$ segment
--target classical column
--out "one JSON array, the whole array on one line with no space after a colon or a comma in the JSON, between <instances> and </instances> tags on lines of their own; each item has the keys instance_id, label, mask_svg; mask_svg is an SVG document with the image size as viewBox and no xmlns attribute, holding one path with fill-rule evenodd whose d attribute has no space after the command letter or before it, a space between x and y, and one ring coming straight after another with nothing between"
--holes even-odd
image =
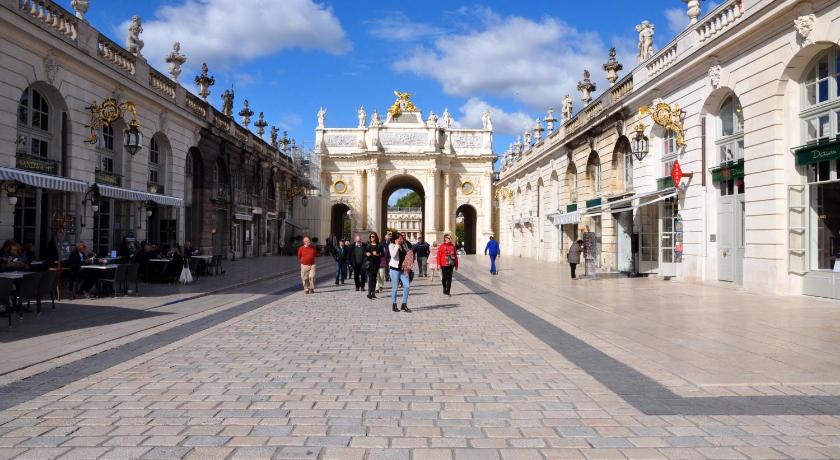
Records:
<instances>
[{"instance_id":1,"label":"classical column","mask_svg":"<svg viewBox=\"0 0 840 460\"><path fill-rule=\"evenodd\" d=\"M439 188L439 175L436 169L431 169L427 171L425 187L426 191L425 196L425 227L424 229L426 241L432 241L437 239L437 231L439 227L438 220L439 213L437 207L438 206L437 199Z\"/></svg>"},{"instance_id":2,"label":"classical column","mask_svg":"<svg viewBox=\"0 0 840 460\"><path fill-rule=\"evenodd\" d=\"M451 183L451 174L445 171L443 181L444 181L443 188L443 197L442 195L444 214L444 232L451 232L455 230L452 227L452 211L451 206L453 191Z\"/></svg>"},{"instance_id":3,"label":"classical column","mask_svg":"<svg viewBox=\"0 0 840 460\"><path fill-rule=\"evenodd\" d=\"M364 184L363 171L357 170L354 177L354 192L358 203L357 207L353 209L354 227L353 231L356 232L364 229L366 221L365 191Z\"/></svg>"},{"instance_id":4,"label":"classical column","mask_svg":"<svg viewBox=\"0 0 840 460\"><path fill-rule=\"evenodd\" d=\"M493 209L493 199L492 172L485 175L482 179L482 202L481 206L483 231L486 240L493 231L492 225L493 223L492 217ZM479 244L484 244L480 241L476 241L477 249ZM495 235L498 240L499 235Z\"/></svg>"},{"instance_id":5,"label":"classical column","mask_svg":"<svg viewBox=\"0 0 840 460\"><path fill-rule=\"evenodd\" d=\"M381 200L378 194L378 180L379 170L374 168L369 170L367 174L367 203L366 208L369 212L367 221L369 230L380 232L381 228L380 224L381 214Z\"/></svg>"}]
</instances>

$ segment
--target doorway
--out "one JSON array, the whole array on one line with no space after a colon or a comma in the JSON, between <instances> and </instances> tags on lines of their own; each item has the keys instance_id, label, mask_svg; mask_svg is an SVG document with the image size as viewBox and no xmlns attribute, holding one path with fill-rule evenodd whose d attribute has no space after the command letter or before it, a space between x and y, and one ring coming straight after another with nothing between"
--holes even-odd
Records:
<instances>
[{"instance_id":1,"label":"doorway","mask_svg":"<svg viewBox=\"0 0 840 460\"><path fill-rule=\"evenodd\" d=\"M616 225L617 251L616 270L622 273L633 273L633 267L632 237L633 227L633 220L632 211L626 211L614 214Z\"/></svg>"},{"instance_id":2,"label":"doorway","mask_svg":"<svg viewBox=\"0 0 840 460\"><path fill-rule=\"evenodd\" d=\"M476 233L477 213L474 207L465 204L460 206L456 211L456 239L463 248L466 254L476 254L476 242L477 238Z\"/></svg>"},{"instance_id":3,"label":"doorway","mask_svg":"<svg viewBox=\"0 0 840 460\"><path fill-rule=\"evenodd\" d=\"M744 250L745 206L743 178L740 179L724 180L720 182L720 193L718 201L718 277L719 281L733 282L737 284L743 284L743 260Z\"/></svg>"},{"instance_id":4,"label":"doorway","mask_svg":"<svg viewBox=\"0 0 840 460\"><path fill-rule=\"evenodd\" d=\"M345 204L339 203L333 205L331 209L330 228L330 235L338 239L342 239L347 240L351 239L352 233L352 210Z\"/></svg>"},{"instance_id":5,"label":"doorway","mask_svg":"<svg viewBox=\"0 0 840 460\"><path fill-rule=\"evenodd\" d=\"M381 238L387 231L405 233L413 241L420 236L424 236L426 218L425 205L425 191L419 180L412 176L405 175L393 178L385 185L381 197L381 209L379 230Z\"/></svg>"}]
</instances>

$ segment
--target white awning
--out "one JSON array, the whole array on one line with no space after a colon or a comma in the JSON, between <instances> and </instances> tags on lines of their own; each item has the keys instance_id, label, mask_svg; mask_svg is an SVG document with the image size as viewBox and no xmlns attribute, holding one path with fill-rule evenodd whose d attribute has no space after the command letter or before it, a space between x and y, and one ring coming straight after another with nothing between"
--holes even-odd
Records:
<instances>
[{"instance_id":1,"label":"white awning","mask_svg":"<svg viewBox=\"0 0 840 460\"><path fill-rule=\"evenodd\" d=\"M251 221L252 217L250 213L235 212L234 215L234 219L236 220Z\"/></svg>"},{"instance_id":2,"label":"white awning","mask_svg":"<svg viewBox=\"0 0 840 460\"><path fill-rule=\"evenodd\" d=\"M308 228L309 227L303 226L295 222L294 220L288 218L284 220L285 223L292 227L296 228L300 230L304 230Z\"/></svg>"},{"instance_id":3,"label":"white awning","mask_svg":"<svg viewBox=\"0 0 840 460\"><path fill-rule=\"evenodd\" d=\"M165 206L182 207L182 200L179 198L128 189L106 185L97 184L100 194L106 197L130 201L150 201Z\"/></svg>"},{"instance_id":4,"label":"white awning","mask_svg":"<svg viewBox=\"0 0 840 460\"><path fill-rule=\"evenodd\" d=\"M87 184L81 181L62 177L43 174L15 168L0 167L0 181L16 181L34 187L68 192L85 193L87 189Z\"/></svg>"},{"instance_id":5,"label":"white awning","mask_svg":"<svg viewBox=\"0 0 840 460\"><path fill-rule=\"evenodd\" d=\"M661 201L676 196L678 192L675 188L667 188L669 189L660 190L633 197L633 199L639 199L640 201L634 205L628 206L621 208L611 208L609 212L616 213L628 211L632 211L641 207ZM642 202L643 198L653 198L646 201Z\"/></svg>"},{"instance_id":6,"label":"white awning","mask_svg":"<svg viewBox=\"0 0 840 460\"><path fill-rule=\"evenodd\" d=\"M573 212L565 213L557 215L554 220L554 223L560 225L575 224L579 223L581 219L581 213L577 211Z\"/></svg>"}]
</instances>

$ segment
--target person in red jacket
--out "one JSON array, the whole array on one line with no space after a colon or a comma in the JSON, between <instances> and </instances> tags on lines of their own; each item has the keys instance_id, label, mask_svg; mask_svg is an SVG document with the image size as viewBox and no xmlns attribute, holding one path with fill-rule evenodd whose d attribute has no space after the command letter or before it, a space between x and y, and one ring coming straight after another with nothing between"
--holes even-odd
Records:
<instances>
[{"instance_id":1,"label":"person in red jacket","mask_svg":"<svg viewBox=\"0 0 840 460\"><path fill-rule=\"evenodd\" d=\"M315 293L314 287L316 268L317 249L312 245L309 237L305 236L303 239L303 245L298 250L297 255L301 265L301 277L304 289L306 294Z\"/></svg>"},{"instance_id":2,"label":"person in red jacket","mask_svg":"<svg viewBox=\"0 0 840 460\"><path fill-rule=\"evenodd\" d=\"M453 270L457 270L459 262L458 257L457 250L449 234L444 234L444 243L439 246L437 253L437 262L441 270L442 278L443 293L448 296L451 296L451 289Z\"/></svg>"}]
</instances>

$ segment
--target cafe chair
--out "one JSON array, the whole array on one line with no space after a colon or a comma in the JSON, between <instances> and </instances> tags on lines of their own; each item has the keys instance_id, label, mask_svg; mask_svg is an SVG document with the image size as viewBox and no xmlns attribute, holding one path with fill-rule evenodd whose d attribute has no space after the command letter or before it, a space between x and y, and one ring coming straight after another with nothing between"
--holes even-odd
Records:
<instances>
[{"instance_id":1,"label":"cafe chair","mask_svg":"<svg viewBox=\"0 0 840 460\"><path fill-rule=\"evenodd\" d=\"M101 278L97 280L97 291L102 298L105 285L110 284L115 298L121 287L125 290L127 285L126 281L127 275L128 265L122 264L124 265L118 265L113 272L113 278Z\"/></svg>"},{"instance_id":2,"label":"cafe chair","mask_svg":"<svg viewBox=\"0 0 840 460\"><path fill-rule=\"evenodd\" d=\"M225 271L222 267L222 256L220 255L214 255L211 262L211 268L214 272L215 275L223 274L226 272Z\"/></svg>"},{"instance_id":3,"label":"cafe chair","mask_svg":"<svg viewBox=\"0 0 840 460\"><path fill-rule=\"evenodd\" d=\"M40 300L49 298L51 301L51 306L54 311L55 307L56 283L57 271L45 271L41 273L41 277L38 290L39 312L40 310Z\"/></svg>"},{"instance_id":4,"label":"cafe chair","mask_svg":"<svg viewBox=\"0 0 840 460\"><path fill-rule=\"evenodd\" d=\"M32 273L24 276L19 282L19 288L17 294L19 306L22 301L25 298L27 302L27 310L29 310L31 306L31 301L33 298L36 300L37 314L41 314L41 299L39 294L40 282L42 277L42 273ZM18 307L20 316L22 319L22 313Z\"/></svg>"},{"instance_id":5,"label":"cafe chair","mask_svg":"<svg viewBox=\"0 0 840 460\"><path fill-rule=\"evenodd\" d=\"M134 289L133 293L135 294L139 293L138 284L139 286L139 278L140 264L134 263L126 265L125 282L126 294L128 294L128 287L130 283L134 283Z\"/></svg>"},{"instance_id":6,"label":"cafe chair","mask_svg":"<svg viewBox=\"0 0 840 460\"><path fill-rule=\"evenodd\" d=\"M13 280L6 278L0 278L0 305L4 306L4 313L8 318L9 327L12 327L12 317L14 313L14 303L11 297L14 284Z\"/></svg>"}]
</instances>

